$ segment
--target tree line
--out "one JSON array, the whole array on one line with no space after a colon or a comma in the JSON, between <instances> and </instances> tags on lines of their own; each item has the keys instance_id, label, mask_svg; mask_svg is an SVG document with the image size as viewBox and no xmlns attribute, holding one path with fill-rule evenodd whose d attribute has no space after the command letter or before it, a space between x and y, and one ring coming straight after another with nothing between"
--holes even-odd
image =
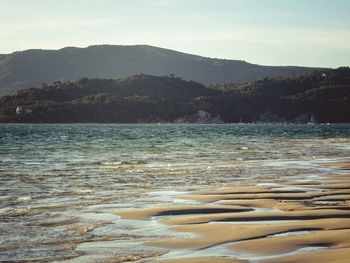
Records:
<instances>
[{"instance_id":1,"label":"tree line","mask_svg":"<svg viewBox=\"0 0 350 263\"><path fill-rule=\"evenodd\" d=\"M306 112L312 112L319 122L350 122L350 70L347 66L342 68L315 71L292 77L266 78L246 83L229 83L207 86L191 81L187 81L171 76L158 77L146 75L136 75L121 79L94 79L82 78L75 81L61 82L57 81L49 85L44 83L40 87L19 91L16 95L0 97L0 122L54 122L62 123L81 122L124 123L147 122L171 122L178 117L201 110L207 111L214 115L220 115L224 122L257 122L263 113L269 112L288 119L292 119ZM15 112L19 106L25 109L30 109L31 113Z\"/></svg>"}]
</instances>

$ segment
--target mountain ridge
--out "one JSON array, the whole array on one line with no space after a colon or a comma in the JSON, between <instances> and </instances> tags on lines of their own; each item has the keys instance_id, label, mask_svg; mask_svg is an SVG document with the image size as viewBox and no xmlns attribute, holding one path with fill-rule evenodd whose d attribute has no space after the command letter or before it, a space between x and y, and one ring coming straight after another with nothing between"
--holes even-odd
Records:
<instances>
[{"instance_id":1,"label":"mountain ridge","mask_svg":"<svg viewBox=\"0 0 350 263\"><path fill-rule=\"evenodd\" d=\"M92 78L111 78L116 79L142 73L157 76L173 74L187 80L192 80L206 85L229 82L244 82L251 81L266 77L275 77L297 75L317 69L313 68L292 66L263 66L240 60L231 60L205 57L147 45L93 45L85 48L77 47L65 47L57 50L37 49L32 49L0 55L0 96L13 94L19 90L34 87L44 83L51 83L55 81L67 81L85 77Z\"/></svg>"}]
</instances>

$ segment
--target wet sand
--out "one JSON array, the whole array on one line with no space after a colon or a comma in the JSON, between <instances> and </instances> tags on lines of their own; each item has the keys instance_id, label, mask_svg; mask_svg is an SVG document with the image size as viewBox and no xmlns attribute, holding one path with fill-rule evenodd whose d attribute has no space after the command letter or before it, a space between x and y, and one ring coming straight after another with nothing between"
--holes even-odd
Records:
<instances>
[{"instance_id":1,"label":"wet sand","mask_svg":"<svg viewBox=\"0 0 350 263\"><path fill-rule=\"evenodd\" d=\"M180 259L161 261L163 263L204 263L202 262L209 263L245 263L249 261L238 260L226 258L214 257L206 257L204 258L196 258Z\"/></svg>"},{"instance_id":2,"label":"wet sand","mask_svg":"<svg viewBox=\"0 0 350 263\"><path fill-rule=\"evenodd\" d=\"M216 262L262 262L266 263L279 262L350 262L350 173L345 172L350 169L350 160L344 162L328 163L323 165L338 167L343 172L338 174L322 176L316 179L295 182L290 178L279 178L278 182L272 181L263 185L249 185L196 193L180 197L186 200L197 201L196 205L154 207L117 212L123 219L144 220L155 220L175 231L185 233L191 233L190 237L182 239L166 239L147 241L144 245L168 249L170 253L147 262L177 263ZM171 257L171 251L191 251L193 256L183 258ZM216 251L216 255L210 255L210 251ZM219 254L224 249L224 255Z\"/></svg>"}]
</instances>

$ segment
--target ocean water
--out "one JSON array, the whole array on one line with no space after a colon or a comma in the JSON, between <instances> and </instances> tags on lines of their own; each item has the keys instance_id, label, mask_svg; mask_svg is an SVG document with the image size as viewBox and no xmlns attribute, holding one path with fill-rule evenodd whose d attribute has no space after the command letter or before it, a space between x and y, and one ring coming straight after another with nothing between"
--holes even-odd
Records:
<instances>
[{"instance_id":1,"label":"ocean water","mask_svg":"<svg viewBox=\"0 0 350 263\"><path fill-rule=\"evenodd\" d=\"M323 167L322 163L350 157L350 124L286 125L249 124L201 125L141 124L128 125L112 124L0 124L0 261L13 262L49 262L53 261L80 262L113 262L119 262L151 257L165 252L155 248L148 248L141 245L143 241L166 235L176 235L153 221L141 223L122 220L112 213L124 209L177 204L185 201L176 198L187 191L222 187L250 183L258 184L282 178L290 180L302 180L333 172L334 167Z\"/></svg>"}]
</instances>

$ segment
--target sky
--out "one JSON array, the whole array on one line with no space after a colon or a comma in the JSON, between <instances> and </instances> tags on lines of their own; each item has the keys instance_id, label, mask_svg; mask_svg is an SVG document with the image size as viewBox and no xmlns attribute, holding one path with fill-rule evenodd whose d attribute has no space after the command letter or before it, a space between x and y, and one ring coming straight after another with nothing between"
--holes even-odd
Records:
<instances>
[{"instance_id":1,"label":"sky","mask_svg":"<svg viewBox=\"0 0 350 263\"><path fill-rule=\"evenodd\" d=\"M350 0L345 0L0 0L0 55L28 49L58 49L68 46L84 47L101 44L122 45L145 44L213 58L236 59L263 65L288 65L318 67L350 66Z\"/></svg>"}]
</instances>

